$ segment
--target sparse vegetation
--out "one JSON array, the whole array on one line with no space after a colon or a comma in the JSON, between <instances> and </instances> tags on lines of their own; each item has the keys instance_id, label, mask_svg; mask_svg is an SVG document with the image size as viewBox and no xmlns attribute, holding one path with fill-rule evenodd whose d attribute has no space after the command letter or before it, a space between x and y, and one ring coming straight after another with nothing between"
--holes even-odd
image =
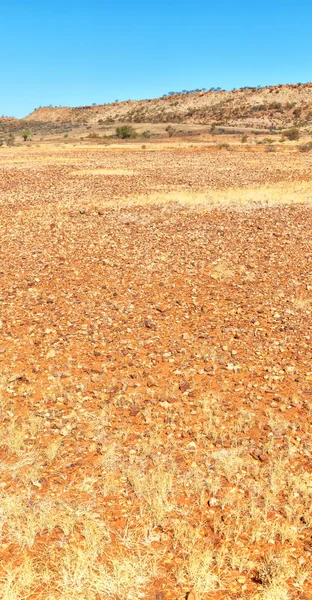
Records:
<instances>
[{"instance_id":1,"label":"sparse vegetation","mask_svg":"<svg viewBox=\"0 0 312 600\"><path fill-rule=\"evenodd\" d=\"M295 141L299 140L300 136L300 133L298 128L294 127L291 128L283 132L284 139L285 138L286 138L291 141Z\"/></svg>"},{"instance_id":2,"label":"sparse vegetation","mask_svg":"<svg viewBox=\"0 0 312 600\"><path fill-rule=\"evenodd\" d=\"M6 142L8 147L9 146L14 146L15 142L15 136L11 132L8 136Z\"/></svg>"},{"instance_id":3,"label":"sparse vegetation","mask_svg":"<svg viewBox=\"0 0 312 600\"><path fill-rule=\"evenodd\" d=\"M228 150L228 152L231 148L229 143L224 142L219 144L218 144L217 148L221 150Z\"/></svg>"},{"instance_id":4,"label":"sparse vegetation","mask_svg":"<svg viewBox=\"0 0 312 600\"><path fill-rule=\"evenodd\" d=\"M31 136L31 132L28 130L27 130L23 132L22 135L23 140L26 141L30 140Z\"/></svg>"},{"instance_id":5,"label":"sparse vegetation","mask_svg":"<svg viewBox=\"0 0 312 600\"><path fill-rule=\"evenodd\" d=\"M299 148L300 152L308 152L312 151L312 141L309 141L309 142L299 145Z\"/></svg>"},{"instance_id":6,"label":"sparse vegetation","mask_svg":"<svg viewBox=\"0 0 312 600\"><path fill-rule=\"evenodd\" d=\"M165 119L139 127L137 144L116 142L115 127L95 124L37 129L44 142L41 148L21 143L21 129L17 129L18 148L1 148L0 180L2 267L0 283L0 420L0 597L6 600L121 600L212 599L279 600L311 598L311 563L312 358L308 324L312 313L310 254L311 205L310 160L301 144L272 144L280 138L267 128L248 133L248 147L243 148L244 127L217 126L213 137L207 125L178 125L174 142L169 138ZM154 137L144 144L143 126ZM6 139L10 131L6 125L0 139Z\"/></svg>"},{"instance_id":7,"label":"sparse vegetation","mask_svg":"<svg viewBox=\"0 0 312 600\"><path fill-rule=\"evenodd\" d=\"M137 133L133 127L128 125L124 125L116 128L116 137L120 138L121 139L133 139L137 137Z\"/></svg>"},{"instance_id":8,"label":"sparse vegetation","mask_svg":"<svg viewBox=\"0 0 312 600\"><path fill-rule=\"evenodd\" d=\"M169 124L166 128L167 134L168 132L169 137L173 137L175 135L176 131L176 129L170 125Z\"/></svg>"}]
</instances>

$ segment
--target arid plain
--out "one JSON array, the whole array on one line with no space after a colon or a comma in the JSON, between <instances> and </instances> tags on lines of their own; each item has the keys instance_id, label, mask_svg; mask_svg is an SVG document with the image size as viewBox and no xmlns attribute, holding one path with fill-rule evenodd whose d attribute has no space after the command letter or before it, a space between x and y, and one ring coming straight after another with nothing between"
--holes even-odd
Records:
<instances>
[{"instance_id":1,"label":"arid plain","mask_svg":"<svg viewBox=\"0 0 312 600\"><path fill-rule=\"evenodd\" d=\"M311 570L312 542L312 355L311 334L312 294L312 190L311 179L312 153L299 151L298 143L288 142L274 148L232 140L229 147L181 139L102 144L43 143L0 148L0 359L1 385L0 484L1 530L0 595L3 600L130 600L227 599L283 600L312 598Z\"/></svg>"}]
</instances>

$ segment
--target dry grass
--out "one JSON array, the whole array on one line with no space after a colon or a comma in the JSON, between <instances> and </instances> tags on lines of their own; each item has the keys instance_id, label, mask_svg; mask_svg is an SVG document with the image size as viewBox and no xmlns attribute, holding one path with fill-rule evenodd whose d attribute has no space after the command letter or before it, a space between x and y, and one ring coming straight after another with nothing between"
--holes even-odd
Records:
<instances>
[{"instance_id":1,"label":"dry grass","mask_svg":"<svg viewBox=\"0 0 312 600\"><path fill-rule=\"evenodd\" d=\"M242 175L233 153L222 153L224 169L234 169L238 179L231 188L204 183L200 192L172 191L172 187L189 185L183 175L198 177L207 168L207 154L151 154L142 164L139 154L94 154L78 149L77 159L82 177L70 165L38 167L36 152L25 169L6 164L1 182L1 231L3 244L1 289L0 486L0 597L9 600L88 600L183 599L191 589L199 600L210 598L280 600L311 596L312 515L311 366L309 319L311 306L310 231L310 181L255 181L253 161ZM155 190L164 171L169 183L164 191ZM124 180L119 175L132 172L133 160L140 176ZM270 160L281 160L264 155L262 177ZM91 171L113 177L87 177Z\"/></svg>"},{"instance_id":2,"label":"dry grass","mask_svg":"<svg viewBox=\"0 0 312 600\"><path fill-rule=\"evenodd\" d=\"M244 188L221 190L210 189L205 192L197 193L185 191L173 192L154 193L146 197L132 199L127 201L128 206L135 205L164 204L168 203L207 210L211 210L220 207L226 208L250 210L260 207L273 207L283 205L299 204L310 205L312 202L312 185L310 182L292 183L286 184L266 185L249 188Z\"/></svg>"}]
</instances>

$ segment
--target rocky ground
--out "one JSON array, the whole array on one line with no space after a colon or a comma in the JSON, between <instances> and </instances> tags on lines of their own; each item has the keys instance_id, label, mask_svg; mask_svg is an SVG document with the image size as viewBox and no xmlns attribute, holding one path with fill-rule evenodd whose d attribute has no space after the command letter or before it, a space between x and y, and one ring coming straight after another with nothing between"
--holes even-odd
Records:
<instances>
[{"instance_id":1,"label":"rocky ground","mask_svg":"<svg viewBox=\"0 0 312 600\"><path fill-rule=\"evenodd\" d=\"M211 151L205 148L88 147L0 148L0 369L1 373L0 492L1 539L0 588L3 599L96 600L174 600L179 598L281 600L311 598L312 513L311 508L312 476L312 361L311 338L312 283L310 154Z\"/></svg>"}]
</instances>

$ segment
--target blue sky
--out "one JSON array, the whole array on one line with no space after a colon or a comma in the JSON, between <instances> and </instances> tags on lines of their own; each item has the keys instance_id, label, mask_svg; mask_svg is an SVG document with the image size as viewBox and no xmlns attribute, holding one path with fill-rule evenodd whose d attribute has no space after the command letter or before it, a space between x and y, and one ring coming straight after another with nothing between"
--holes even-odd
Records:
<instances>
[{"instance_id":1,"label":"blue sky","mask_svg":"<svg viewBox=\"0 0 312 600\"><path fill-rule=\"evenodd\" d=\"M98 0L0 0L0 114L22 117L40 105L83 105L121 100L154 97L169 91L216 86L228 89L249 85L304 82L312 80L312 2L308 0L214 0L158 0L108 1Z\"/></svg>"}]
</instances>

